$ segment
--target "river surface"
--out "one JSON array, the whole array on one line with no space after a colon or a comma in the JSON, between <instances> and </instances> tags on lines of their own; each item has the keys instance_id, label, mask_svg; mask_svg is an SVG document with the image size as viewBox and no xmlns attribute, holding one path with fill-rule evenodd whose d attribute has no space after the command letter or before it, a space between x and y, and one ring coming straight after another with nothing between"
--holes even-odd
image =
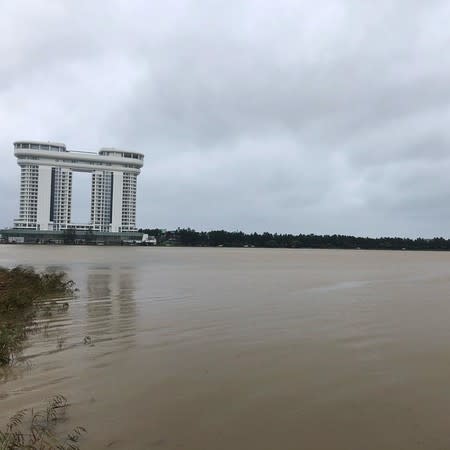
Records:
<instances>
[{"instance_id":1,"label":"river surface","mask_svg":"<svg viewBox=\"0 0 450 450\"><path fill-rule=\"evenodd\" d=\"M25 354L27 362L4 374L0 386L0 424L20 408L41 404L55 394L64 394L72 404L68 412L70 425L83 425L89 430L81 449L297 450L302 449L383 450L450 449L450 253L255 249L66 247L0 245L0 265L28 264L38 269L65 269L80 290L67 311L59 311L47 319L46 331L31 336ZM82 343L88 335L92 344Z\"/></svg>"}]
</instances>

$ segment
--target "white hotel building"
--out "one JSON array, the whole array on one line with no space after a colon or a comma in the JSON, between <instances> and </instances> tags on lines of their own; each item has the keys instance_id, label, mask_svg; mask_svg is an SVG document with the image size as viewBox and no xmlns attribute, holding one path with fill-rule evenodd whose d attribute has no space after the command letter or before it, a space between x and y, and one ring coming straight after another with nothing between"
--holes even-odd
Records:
<instances>
[{"instance_id":1,"label":"white hotel building","mask_svg":"<svg viewBox=\"0 0 450 450\"><path fill-rule=\"evenodd\" d=\"M102 232L127 232L136 230L136 190L137 178L143 165L144 154L111 148L102 148L98 153L74 151L68 151L64 144L52 142L28 141L16 141L14 145L14 153L21 169L19 217L14 221L14 228L19 229L58 231L68 229L90 230ZM75 224L71 222L72 184L72 175L74 171L92 173L90 216L90 224Z\"/></svg>"}]
</instances>

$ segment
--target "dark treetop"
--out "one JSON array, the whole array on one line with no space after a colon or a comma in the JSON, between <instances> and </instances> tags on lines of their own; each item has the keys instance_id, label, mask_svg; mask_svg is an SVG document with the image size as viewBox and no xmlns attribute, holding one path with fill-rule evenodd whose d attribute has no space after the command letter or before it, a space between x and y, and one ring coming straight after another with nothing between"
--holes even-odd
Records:
<instances>
[{"instance_id":1,"label":"dark treetop","mask_svg":"<svg viewBox=\"0 0 450 450\"><path fill-rule=\"evenodd\" d=\"M274 234L266 232L261 234L255 233L248 234L240 231L226 231L222 230L206 231L196 231L190 228L184 229L179 228L174 231L168 231L156 228L154 229L141 229L140 231L156 237L158 245L195 246L205 246L244 247L287 248L358 249L401 250L450 250L450 240L442 238L425 239L421 238L416 239L393 237L382 237L376 238L339 235L289 234Z\"/></svg>"}]
</instances>

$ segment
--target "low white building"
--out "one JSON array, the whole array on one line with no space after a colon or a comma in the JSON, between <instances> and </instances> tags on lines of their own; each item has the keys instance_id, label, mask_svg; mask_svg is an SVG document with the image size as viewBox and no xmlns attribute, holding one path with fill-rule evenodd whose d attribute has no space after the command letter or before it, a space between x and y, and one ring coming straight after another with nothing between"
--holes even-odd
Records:
<instances>
[{"instance_id":1,"label":"low white building","mask_svg":"<svg viewBox=\"0 0 450 450\"><path fill-rule=\"evenodd\" d=\"M58 231L68 229L89 229L102 232L127 232L136 230L136 196L137 178L143 165L144 154L111 148L102 148L98 153L74 151L68 151L63 143L32 141L16 141L14 145L14 153L21 169L19 217L14 221L14 228L18 229ZM90 216L90 224L72 224L71 219L72 187L72 175L74 171L92 173Z\"/></svg>"}]
</instances>

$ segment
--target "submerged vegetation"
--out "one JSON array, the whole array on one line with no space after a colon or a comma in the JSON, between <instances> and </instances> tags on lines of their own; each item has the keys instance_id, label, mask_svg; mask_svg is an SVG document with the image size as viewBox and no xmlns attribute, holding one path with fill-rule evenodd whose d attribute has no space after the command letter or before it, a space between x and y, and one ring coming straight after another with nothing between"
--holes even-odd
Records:
<instances>
[{"instance_id":1,"label":"submerged vegetation","mask_svg":"<svg viewBox=\"0 0 450 450\"><path fill-rule=\"evenodd\" d=\"M37 319L42 316L46 317L52 314L53 307L63 311L69 307L65 297L74 294L74 283L66 278L66 274L62 272L48 272L39 273L29 268L17 267L10 269L0 268L0 366L12 366L23 348L28 335L39 329ZM20 411L10 418L5 427L0 429L0 450L28 449L33 450L75 450L79 449L78 441L86 431L83 427L76 427L66 435L57 431L57 424L65 420L66 409L69 405L65 397L61 395L57 395L50 400L45 408L37 410L28 408Z\"/></svg>"},{"instance_id":2,"label":"submerged vegetation","mask_svg":"<svg viewBox=\"0 0 450 450\"><path fill-rule=\"evenodd\" d=\"M74 284L71 280L67 280L65 273L61 272L49 272L39 273L30 268L20 267L10 269L0 268L0 366L10 365L16 360L17 356L23 349L23 345L28 335L36 326L35 318L41 310L48 315L57 297L65 297L74 293ZM69 304L63 303L64 308ZM48 302L53 299L53 303Z\"/></svg>"},{"instance_id":3,"label":"submerged vegetation","mask_svg":"<svg viewBox=\"0 0 450 450\"><path fill-rule=\"evenodd\" d=\"M45 408L41 410L25 409L18 412L10 418L5 428L0 430L0 450L26 449L33 450L75 450L79 449L78 443L82 435L86 433L86 429L82 427L75 427L70 433L62 436L58 434L56 428L57 424L65 419L65 415L68 404L67 399L61 395L57 395L50 400Z\"/></svg>"},{"instance_id":4,"label":"submerged vegetation","mask_svg":"<svg viewBox=\"0 0 450 450\"><path fill-rule=\"evenodd\" d=\"M53 272L37 273L32 269L19 266L11 269L0 268L0 313L17 312L23 311L33 306L36 306L36 301L55 296L63 296L72 293L74 284L71 280L67 280L64 272Z\"/></svg>"}]
</instances>

